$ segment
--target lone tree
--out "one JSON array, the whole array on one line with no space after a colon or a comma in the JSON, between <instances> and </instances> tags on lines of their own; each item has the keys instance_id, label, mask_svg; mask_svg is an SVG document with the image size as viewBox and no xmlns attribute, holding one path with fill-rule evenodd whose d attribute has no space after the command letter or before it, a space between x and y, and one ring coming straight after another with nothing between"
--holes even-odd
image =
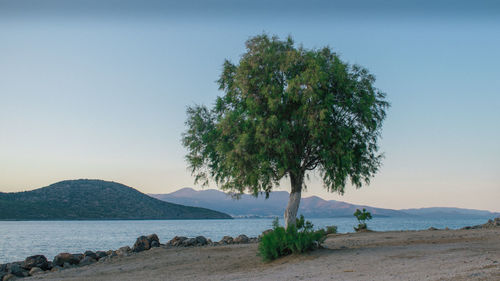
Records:
<instances>
[{"instance_id":1,"label":"lone tree","mask_svg":"<svg viewBox=\"0 0 500 281\"><path fill-rule=\"evenodd\" d=\"M374 87L375 77L362 67L345 63L328 47L320 49L306 49L301 46L295 47L291 36L284 40L263 34L250 38L246 43L246 51L237 65L225 60L218 84L224 95L217 98L213 108L197 105L187 109L187 130L183 135L183 143L188 151L186 158L196 182L207 186L211 179L223 190L240 194L247 191L256 196L264 194L268 197L273 188L278 186L282 178L289 178L291 185L289 201L284 215L286 228L295 222L302 192L309 172L316 170L321 174L325 189L342 194L348 180L357 188L368 182L381 164L381 156L378 152L377 142L389 103L385 99L385 94Z\"/></svg>"}]
</instances>

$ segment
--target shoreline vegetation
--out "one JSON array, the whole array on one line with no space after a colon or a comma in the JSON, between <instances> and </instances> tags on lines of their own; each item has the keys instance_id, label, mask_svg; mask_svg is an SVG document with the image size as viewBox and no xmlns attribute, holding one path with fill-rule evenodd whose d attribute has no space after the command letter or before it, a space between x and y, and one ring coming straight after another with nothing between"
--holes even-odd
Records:
<instances>
[{"instance_id":1,"label":"shoreline vegetation","mask_svg":"<svg viewBox=\"0 0 500 281\"><path fill-rule=\"evenodd\" d=\"M43 255L30 256L23 261L0 264L0 280L5 281L23 277L50 280L120 280L135 279L141 271L149 273L148 280L163 279L165 272L150 270L148 264L162 262L153 257L160 255L170 259L174 254L184 260L197 253L208 254L207 259L196 258L193 262L197 264L207 262L212 265L211 255L220 256L220 252L228 252L226 259L233 257L239 261L242 257L237 255L240 250L247 255L254 254L249 262L265 268L272 273L269 278L277 273L273 265L280 267L286 264L310 259L316 256L327 258L331 254L342 260L342 251L352 254L352 250L369 250L378 245L382 247L403 246L396 250L403 252L393 258L398 261L411 261L410 254L404 251L419 252L423 259L428 258L421 252L426 245L447 248L451 246L461 249L464 258L470 263L474 263L469 254L475 244L479 243L482 260L477 262L483 266L477 269L482 273L471 273L460 279L464 272L451 272L452 280L491 280L484 275L492 273L491 277L500 278L500 216L481 225L469 226L456 230L431 228L419 231L407 231L369 232L338 234L329 234L323 248L304 255L291 255L269 263L263 262L256 256L258 237L248 237L243 234L237 237L224 236L218 243L201 236L191 238L178 236L162 245L156 234L138 237L134 245L122 247L116 250L100 251L87 251L75 254L63 253L57 254L51 262ZM205 275L193 268L172 279L230 279L231 274L243 274L242 279L253 279L252 275L246 275L244 268L230 268L220 271L212 271L210 275ZM132 261L142 266L138 273L125 270L116 276L113 272L118 265L121 269ZM361 280L374 276L378 273L365 272L356 279ZM345 269L343 273L358 272L358 269ZM395 276L379 279L384 280L399 279ZM170 260L166 259L164 265L168 267ZM255 279L268 279L267 275ZM490 245L489 249L480 248L486 245ZM384 249L391 252L396 249ZM99 266L99 271L93 271Z\"/></svg>"}]
</instances>

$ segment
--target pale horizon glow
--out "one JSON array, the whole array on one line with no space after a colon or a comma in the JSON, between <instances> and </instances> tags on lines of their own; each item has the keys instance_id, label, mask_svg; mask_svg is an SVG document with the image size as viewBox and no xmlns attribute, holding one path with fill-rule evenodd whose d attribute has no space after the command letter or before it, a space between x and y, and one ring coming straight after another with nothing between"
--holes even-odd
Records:
<instances>
[{"instance_id":1,"label":"pale horizon glow","mask_svg":"<svg viewBox=\"0 0 500 281\"><path fill-rule=\"evenodd\" d=\"M357 190L349 186L343 196L325 191L318 176L312 175L304 196L313 196L382 208L401 209L428 207L456 207L500 212L500 78L500 5L493 1L476 4L465 1L419 1L421 5L384 1L362 1L358 4L343 4L339 1L316 1L310 6L298 1L267 6L261 1L189 1L185 4L168 1L122 1L118 10L111 1L0 1L0 145L0 192L13 192L36 189L62 180L88 178L115 181L135 188L145 193L169 193L184 187L201 188L195 185L184 160L185 150L181 144L186 107L195 103L212 105L219 93L216 83L225 57L235 62L244 51L245 40L264 31L284 38L289 35L309 49L328 45L338 52L343 60L367 67L377 78L376 86L386 92L391 105L382 131L381 150L385 155L382 168L369 185ZM280 190L290 191L285 180Z\"/></svg>"}]
</instances>

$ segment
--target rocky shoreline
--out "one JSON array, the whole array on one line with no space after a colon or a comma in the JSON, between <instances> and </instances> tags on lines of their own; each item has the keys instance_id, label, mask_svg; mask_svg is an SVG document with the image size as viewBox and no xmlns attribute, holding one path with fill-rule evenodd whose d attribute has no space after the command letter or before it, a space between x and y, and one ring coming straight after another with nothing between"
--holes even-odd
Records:
<instances>
[{"instance_id":1,"label":"rocky shoreline","mask_svg":"<svg viewBox=\"0 0 500 281\"><path fill-rule=\"evenodd\" d=\"M89 265L97 262L101 263L106 262L116 257L128 256L155 248L162 247L166 248L183 247L216 246L222 245L254 243L258 242L260 238L252 237L250 238L243 234L236 237L224 236L220 241L215 242L202 236L191 238L180 236L176 236L165 244L161 244L156 234L138 237L132 248L128 246L121 247L117 250L99 251L86 251L82 253L73 254L64 252L57 254L51 262L43 255L36 255L28 257L23 261L18 261L4 264L0 264L0 280L3 281L32 276L40 274Z\"/></svg>"},{"instance_id":2,"label":"rocky shoreline","mask_svg":"<svg viewBox=\"0 0 500 281\"><path fill-rule=\"evenodd\" d=\"M236 237L225 236L219 241L215 242L202 236L192 237L176 236L165 244L161 244L156 234L146 235L137 238L133 246L125 246L116 250L100 251L86 251L82 253L73 254L69 253L58 253L51 262L43 255L36 255L28 257L23 261L18 261L4 264L0 264L0 280L3 281L32 276L49 272L59 271L70 268L81 267L97 263L105 263L117 257L131 256L137 253L160 247L167 249L170 248L211 246L215 247L224 245L257 243L261 237L252 237L250 238L243 234ZM463 227L459 230L490 229L500 227L500 217L494 219L490 219L487 223L480 225ZM439 230L432 227L427 230ZM264 234L271 230L265 230Z\"/></svg>"}]
</instances>

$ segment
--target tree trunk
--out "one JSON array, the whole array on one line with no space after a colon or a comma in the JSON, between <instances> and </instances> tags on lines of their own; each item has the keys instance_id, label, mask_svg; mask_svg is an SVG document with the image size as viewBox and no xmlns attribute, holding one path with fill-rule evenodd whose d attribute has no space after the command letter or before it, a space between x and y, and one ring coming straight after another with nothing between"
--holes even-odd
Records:
<instances>
[{"instance_id":1,"label":"tree trunk","mask_svg":"<svg viewBox=\"0 0 500 281\"><path fill-rule=\"evenodd\" d=\"M301 176L298 177L291 175L291 192L289 198L288 204L285 211L284 215L285 223L285 228L291 225L296 223L297 214L300 202L301 197L301 193L303 181L303 177Z\"/></svg>"}]
</instances>

